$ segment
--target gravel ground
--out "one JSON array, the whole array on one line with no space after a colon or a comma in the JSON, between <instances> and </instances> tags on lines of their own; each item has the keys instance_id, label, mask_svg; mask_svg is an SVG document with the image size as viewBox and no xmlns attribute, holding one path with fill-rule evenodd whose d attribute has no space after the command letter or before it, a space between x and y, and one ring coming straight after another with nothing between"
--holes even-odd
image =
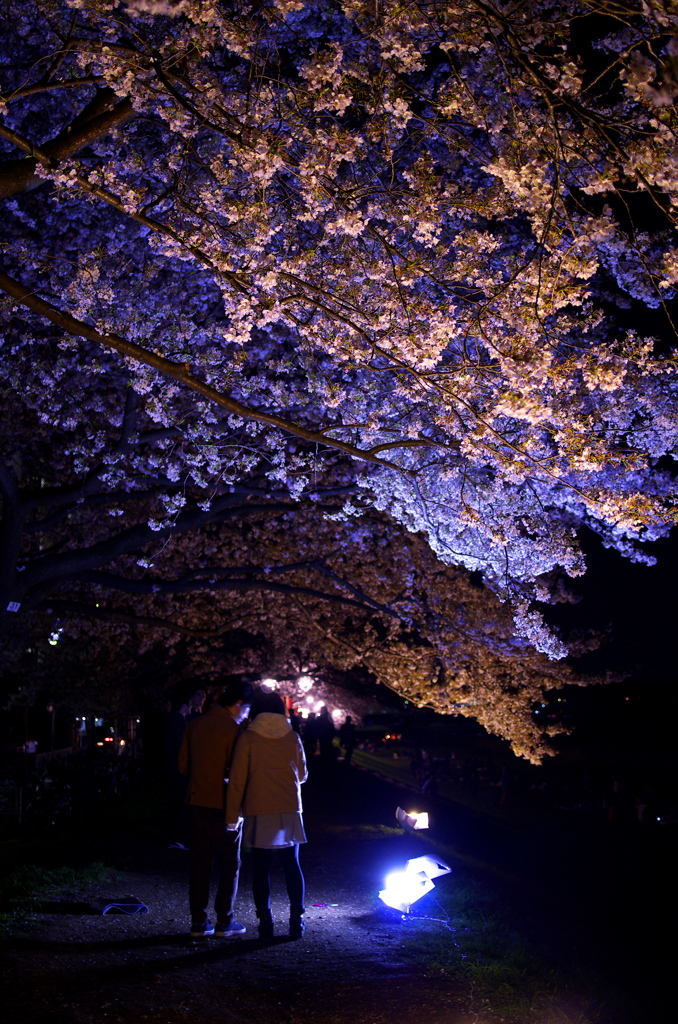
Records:
<instances>
[{"instance_id":1,"label":"gravel ground","mask_svg":"<svg viewBox=\"0 0 678 1024\"><path fill-rule=\"evenodd\" d=\"M339 824L307 818L309 842L300 856L307 881L307 929L304 938L293 942L286 935L287 908L281 872L273 873L273 912L278 934L270 946L256 940L256 919L250 897L249 858L244 854L236 917L248 927L245 936L223 940L190 941L187 895L188 855L130 833L110 840L107 860L131 865L110 881L59 894L62 906L44 905L32 923L3 947L5 969L0 994L7 1021L88 1024L104 1022L178 1024L196 1019L207 1024L229 1021L374 1024L424 1021L428 1024L493 1024L497 1019L475 1007L470 985L441 978L426 978L409 963L400 944L405 931L446 927L437 922L402 922L384 910L376 897L387 864L425 851L413 839L383 826ZM131 917L72 912L95 897L117 898L131 894L148 905L150 913Z\"/></svg>"}]
</instances>

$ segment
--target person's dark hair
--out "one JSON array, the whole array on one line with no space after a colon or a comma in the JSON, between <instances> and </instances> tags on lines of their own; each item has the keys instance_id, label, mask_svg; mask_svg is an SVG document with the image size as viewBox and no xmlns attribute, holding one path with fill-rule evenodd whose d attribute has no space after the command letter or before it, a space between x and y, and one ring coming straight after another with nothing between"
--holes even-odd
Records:
<instances>
[{"instance_id":1,"label":"person's dark hair","mask_svg":"<svg viewBox=\"0 0 678 1024\"><path fill-rule=\"evenodd\" d=\"M285 705L283 700L280 695L275 692L268 692L260 689L255 692L251 704L250 718L253 719L260 713L268 713L285 715Z\"/></svg>"},{"instance_id":2,"label":"person's dark hair","mask_svg":"<svg viewBox=\"0 0 678 1024\"><path fill-rule=\"evenodd\" d=\"M173 711L177 711L181 709L181 707L188 704L193 691L185 685L181 684L172 688L170 692L170 698L171 708Z\"/></svg>"},{"instance_id":3,"label":"person's dark hair","mask_svg":"<svg viewBox=\"0 0 678 1024\"><path fill-rule=\"evenodd\" d=\"M245 679L231 679L226 684L217 702L221 707L230 707L241 701L245 704L250 704L254 694L254 690L250 682Z\"/></svg>"}]
</instances>

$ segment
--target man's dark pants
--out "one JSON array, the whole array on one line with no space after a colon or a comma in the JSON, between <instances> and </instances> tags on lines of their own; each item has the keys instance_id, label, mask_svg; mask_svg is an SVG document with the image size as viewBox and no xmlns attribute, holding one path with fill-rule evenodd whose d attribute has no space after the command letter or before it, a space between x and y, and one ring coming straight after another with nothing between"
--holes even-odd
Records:
<instances>
[{"instance_id":1,"label":"man's dark pants","mask_svg":"<svg viewBox=\"0 0 678 1024\"><path fill-rule=\"evenodd\" d=\"M220 924L229 925L232 921L239 874L241 829L233 833L226 830L225 811L220 809L191 806L190 870L189 901L192 923L196 926L203 926L207 920L211 877L215 863L219 874L219 882L214 904L217 920Z\"/></svg>"}]
</instances>

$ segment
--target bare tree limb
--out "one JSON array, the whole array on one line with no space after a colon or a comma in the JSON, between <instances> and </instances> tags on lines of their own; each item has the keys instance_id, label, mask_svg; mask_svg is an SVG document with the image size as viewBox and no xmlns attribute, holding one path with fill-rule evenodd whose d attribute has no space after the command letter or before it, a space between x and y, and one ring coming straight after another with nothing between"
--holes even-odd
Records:
<instances>
[{"instance_id":1,"label":"bare tree limb","mask_svg":"<svg viewBox=\"0 0 678 1024\"><path fill-rule=\"evenodd\" d=\"M55 81L43 81L27 86L19 88L14 91L3 96L2 100L7 103L39 93L56 91L62 89L75 88L94 85L102 85L106 83L106 79L100 76L90 75L81 78L67 79Z\"/></svg>"}]
</instances>

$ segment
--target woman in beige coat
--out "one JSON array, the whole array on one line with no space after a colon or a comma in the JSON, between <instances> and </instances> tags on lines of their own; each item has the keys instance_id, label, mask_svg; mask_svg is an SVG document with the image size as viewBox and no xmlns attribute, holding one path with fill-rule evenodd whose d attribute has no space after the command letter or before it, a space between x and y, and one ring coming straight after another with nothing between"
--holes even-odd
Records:
<instances>
[{"instance_id":1,"label":"woman in beige coat","mask_svg":"<svg viewBox=\"0 0 678 1024\"><path fill-rule=\"evenodd\" d=\"M302 742L286 717L284 704L279 694L257 691L251 703L251 723L236 743L227 791L226 818L229 830L237 829L240 817L244 817L242 844L253 849L253 893L261 940L270 940L273 935L273 923L270 906L270 873L274 850L278 852L283 869L290 903L289 935L299 939L304 933L304 880L298 857L299 844L307 841L303 825L300 785L308 778Z\"/></svg>"}]
</instances>

